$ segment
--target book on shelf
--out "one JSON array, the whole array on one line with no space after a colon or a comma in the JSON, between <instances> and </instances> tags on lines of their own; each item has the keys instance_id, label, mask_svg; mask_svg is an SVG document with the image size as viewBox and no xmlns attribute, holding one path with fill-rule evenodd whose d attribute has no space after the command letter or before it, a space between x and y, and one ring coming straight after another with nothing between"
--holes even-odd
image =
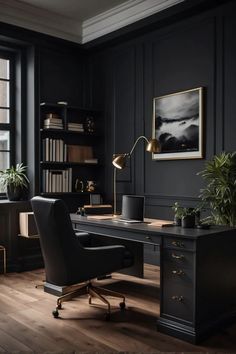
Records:
<instances>
[{"instance_id":1,"label":"book on shelf","mask_svg":"<svg viewBox=\"0 0 236 354\"><path fill-rule=\"evenodd\" d=\"M83 128L83 123L68 123L68 127L74 127L77 128L75 127L79 128Z\"/></svg>"},{"instance_id":2,"label":"book on shelf","mask_svg":"<svg viewBox=\"0 0 236 354\"><path fill-rule=\"evenodd\" d=\"M111 214L112 214L113 210L113 209L112 205L108 204L102 204L98 205L84 205L85 213L88 215Z\"/></svg>"},{"instance_id":3,"label":"book on shelf","mask_svg":"<svg viewBox=\"0 0 236 354\"><path fill-rule=\"evenodd\" d=\"M62 124L62 120L63 119L59 118L59 116L55 116L57 117L48 117L44 119L44 122L45 124L50 123L55 123Z\"/></svg>"},{"instance_id":4,"label":"book on shelf","mask_svg":"<svg viewBox=\"0 0 236 354\"><path fill-rule=\"evenodd\" d=\"M68 128L68 131L80 132L84 132L84 129L80 128Z\"/></svg>"},{"instance_id":5,"label":"book on shelf","mask_svg":"<svg viewBox=\"0 0 236 354\"><path fill-rule=\"evenodd\" d=\"M48 162L66 162L67 160L66 149L66 145L62 139L58 139L46 138L43 141L42 157L43 161Z\"/></svg>"},{"instance_id":6,"label":"book on shelf","mask_svg":"<svg viewBox=\"0 0 236 354\"><path fill-rule=\"evenodd\" d=\"M73 131L84 132L84 128L82 123L68 123L68 129L69 131Z\"/></svg>"},{"instance_id":7,"label":"book on shelf","mask_svg":"<svg viewBox=\"0 0 236 354\"><path fill-rule=\"evenodd\" d=\"M62 170L58 169L54 170L44 169L42 175L42 191L45 193L63 193L72 192L72 168L67 168L69 169L64 169Z\"/></svg>"},{"instance_id":8,"label":"book on shelf","mask_svg":"<svg viewBox=\"0 0 236 354\"><path fill-rule=\"evenodd\" d=\"M43 128L46 129L59 129L63 130L63 126L62 124L50 123L48 124L44 124Z\"/></svg>"},{"instance_id":9,"label":"book on shelf","mask_svg":"<svg viewBox=\"0 0 236 354\"><path fill-rule=\"evenodd\" d=\"M92 158L88 159L85 159L84 162L89 164L89 163L93 164L97 164L98 163L98 159L96 158Z\"/></svg>"},{"instance_id":10,"label":"book on shelf","mask_svg":"<svg viewBox=\"0 0 236 354\"><path fill-rule=\"evenodd\" d=\"M67 148L68 162L76 162L80 163L80 162L84 163L85 159L89 159L93 158L93 151L92 146L74 145L67 145Z\"/></svg>"},{"instance_id":11,"label":"book on shelf","mask_svg":"<svg viewBox=\"0 0 236 354\"><path fill-rule=\"evenodd\" d=\"M34 237L38 236L38 232L35 221L34 214L33 212L20 212L19 215L19 222L20 236L29 237Z\"/></svg>"}]
</instances>

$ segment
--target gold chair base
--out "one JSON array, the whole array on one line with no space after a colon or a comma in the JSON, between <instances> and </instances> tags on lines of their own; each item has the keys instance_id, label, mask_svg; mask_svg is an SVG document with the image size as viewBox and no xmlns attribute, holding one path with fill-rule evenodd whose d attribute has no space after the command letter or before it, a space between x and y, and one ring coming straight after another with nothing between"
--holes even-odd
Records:
<instances>
[{"instance_id":1,"label":"gold chair base","mask_svg":"<svg viewBox=\"0 0 236 354\"><path fill-rule=\"evenodd\" d=\"M108 321L110 319L111 309L110 303L109 302L106 298L105 296L117 297L122 299L122 302L120 304L120 308L123 309L125 308L125 296L117 292L112 291L107 289L95 286L90 282L85 282L87 283L80 284L76 286L74 286L74 289L65 294L61 296L57 299L57 303L56 310L53 311L53 315L55 318L59 317L59 313L58 310L62 308L62 303L73 298L83 294L88 294L89 299L89 303L91 306L92 302L92 298L96 298L100 300L107 305L107 312L105 317Z\"/></svg>"}]
</instances>

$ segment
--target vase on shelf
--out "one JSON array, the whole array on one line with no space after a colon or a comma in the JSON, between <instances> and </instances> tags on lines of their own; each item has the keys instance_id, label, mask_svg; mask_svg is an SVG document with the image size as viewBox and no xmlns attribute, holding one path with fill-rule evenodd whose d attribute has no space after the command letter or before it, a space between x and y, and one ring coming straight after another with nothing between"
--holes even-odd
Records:
<instances>
[{"instance_id":1,"label":"vase on shelf","mask_svg":"<svg viewBox=\"0 0 236 354\"><path fill-rule=\"evenodd\" d=\"M85 130L88 133L92 133L90 134L94 133L95 129L95 127L94 118L91 116L87 116L85 120L84 126Z\"/></svg>"}]
</instances>

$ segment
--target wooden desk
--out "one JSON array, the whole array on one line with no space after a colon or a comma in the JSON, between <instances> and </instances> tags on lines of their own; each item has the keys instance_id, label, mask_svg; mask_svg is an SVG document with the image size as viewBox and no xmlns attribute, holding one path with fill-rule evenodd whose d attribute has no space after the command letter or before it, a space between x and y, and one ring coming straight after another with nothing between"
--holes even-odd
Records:
<instances>
[{"instance_id":1,"label":"wooden desk","mask_svg":"<svg viewBox=\"0 0 236 354\"><path fill-rule=\"evenodd\" d=\"M185 229L178 227L167 227L161 228L150 226L146 224L125 224L109 220L100 221L87 219L71 213L71 221L77 229L98 235L138 242L160 245L161 255L160 276L160 316L157 320L157 326L159 331L192 343L197 343L218 329L234 320L236 315L236 229L224 227L213 227L209 230Z\"/></svg>"}]
</instances>

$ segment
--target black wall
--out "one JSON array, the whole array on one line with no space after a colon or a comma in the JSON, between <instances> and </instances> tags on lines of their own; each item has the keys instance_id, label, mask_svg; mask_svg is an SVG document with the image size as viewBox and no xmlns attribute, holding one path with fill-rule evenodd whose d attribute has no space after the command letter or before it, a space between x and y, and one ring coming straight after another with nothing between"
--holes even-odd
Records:
<instances>
[{"instance_id":1,"label":"black wall","mask_svg":"<svg viewBox=\"0 0 236 354\"><path fill-rule=\"evenodd\" d=\"M102 49L98 48L90 54L89 66L90 74L90 93L89 98L92 105L99 102L106 115L106 177L110 200L112 196L112 171L111 162L113 153L129 152L136 137L143 134L150 138L152 131L152 112L153 98L167 94L198 87L204 87L204 124L205 158L201 160L152 161L150 154L145 152L144 145L140 143L131 159L129 167L118 172L118 194L131 193L146 195L146 216L167 218L172 217L171 207L175 201L179 201L182 205L193 206L197 203L202 181L197 172L202 170L205 160L211 159L213 155L223 150L230 151L236 150L235 130L236 126L235 111L236 107L235 92L236 71L235 67L236 57L236 3L232 1L213 9L203 11L158 29L123 42L120 40L118 44L111 43Z\"/></svg>"}]
</instances>

